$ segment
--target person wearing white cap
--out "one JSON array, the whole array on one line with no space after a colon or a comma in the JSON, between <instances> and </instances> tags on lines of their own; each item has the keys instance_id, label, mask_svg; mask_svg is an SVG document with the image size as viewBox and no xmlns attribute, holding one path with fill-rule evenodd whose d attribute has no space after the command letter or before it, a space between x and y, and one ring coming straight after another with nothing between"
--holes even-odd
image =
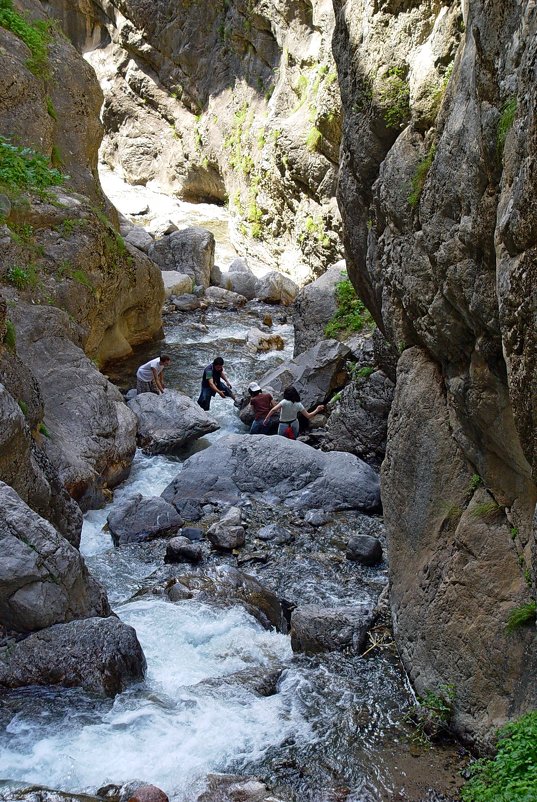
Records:
<instances>
[{"instance_id":1,"label":"person wearing white cap","mask_svg":"<svg viewBox=\"0 0 537 802\"><path fill-rule=\"evenodd\" d=\"M271 423L265 424L264 420L267 414L275 404L271 394L263 391L259 384L253 382L248 386L248 390L250 397L250 404L254 411L255 418L251 425L250 434L264 434L266 435L274 433L274 427Z\"/></svg>"}]
</instances>

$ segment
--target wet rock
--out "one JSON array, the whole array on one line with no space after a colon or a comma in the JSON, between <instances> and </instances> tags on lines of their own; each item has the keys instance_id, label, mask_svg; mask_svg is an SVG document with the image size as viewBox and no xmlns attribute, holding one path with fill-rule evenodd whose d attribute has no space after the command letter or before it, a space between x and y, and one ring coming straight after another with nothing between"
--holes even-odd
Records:
<instances>
[{"instance_id":1,"label":"wet rock","mask_svg":"<svg viewBox=\"0 0 537 802\"><path fill-rule=\"evenodd\" d=\"M377 538L366 535L358 535L350 538L346 551L346 556L348 560L358 562L364 565L369 566L375 565L382 561L382 547L380 542Z\"/></svg>"},{"instance_id":2,"label":"wet rock","mask_svg":"<svg viewBox=\"0 0 537 802\"><path fill-rule=\"evenodd\" d=\"M166 537L177 532L183 521L174 507L159 497L144 498L141 494L137 494L118 504L108 516L107 522L113 541L116 546L128 543L135 543L144 542L159 537Z\"/></svg>"},{"instance_id":3,"label":"wet rock","mask_svg":"<svg viewBox=\"0 0 537 802\"><path fill-rule=\"evenodd\" d=\"M172 296L179 300L186 294L190 294L192 289L192 278L188 275L179 273L176 271L162 271L161 275L163 280L166 298L170 298Z\"/></svg>"},{"instance_id":4,"label":"wet rock","mask_svg":"<svg viewBox=\"0 0 537 802\"><path fill-rule=\"evenodd\" d=\"M178 296L172 294L169 299L176 311L188 312L189 311L195 311L201 307L201 300L194 294L190 293L186 293Z\"/></svg>"},{"instance_id":5,"label":"wet rock","mask_svg":"<svg viewBox=\"0 0 537 802\"><path fill-rule=\"evenodd\" d=\"M262 322L264 326L271 327L273 326L273 320L271 315L267 313L263 315L263 317Z\"/></svg>"},{"instance_id":6,"label":"wet rock","mask_svg":"<svg viewBox=\"0 0 537 802\"><path fill-rule=\"evenodd\" d=\"M185 502L190 499L201 505L208 502L237 504L243 494L258 497L274 505L279 503L295 509L361 509L369 512L378 509L380 502L379 479L373 470L354 455L336 452L320 452L302 443L281 437L268 437L261 435L230 435L207 449L190 457L184 464L183 469L162 494L163 498L173 504L183 517L187 517L183 511Z\"/></svg>"},{"instance_id":7,"label":"wet rock","mask_svg":"<svg viewBox=\"0 0 537 802\"><path fill-rule=\"evenodd\" d=\"M257 288L257 297L260 301L271 304L280 303L287 306L293 303L298 293L298 285L288 277L278 272L274 271L269 273L259 280Z\"/></svg>"},{"instance_id":8,"label":"wet rock","mask_svg":"<svg viewBox=\"0 0 537 802\"><path fill-rule=\"evenodd\" d=\"M201 548L197 543L193 543L188 537L179 536L173 538L167 543L166 552L164 559L165 563L179 563L184 562L197 563L201 561L203 555Z\"/></svg>"},{"instance_id":9,"label":"wet rock","mask_svg":"<svg viewBox=\"0 0 537 802\"><path fill-rule=\"evenodd\" d=\"M148 253L149 248L153 245L154 239L145 229L139 226L135 226L130 228L129 232L125 236L125 241L129 243L136 248L146 253Z\"/></svg>"},{"instance_id":10,"label":"wet rock","mask_svg":"<svg viewBox=\"0 0 537 802\"><path fill-rule=\"evenodd\" d=\"M282 337L277 334L269 332L264 332L257 328L251 328L247 334L247 345L248 349L255 353L260 352L265 352L273 350L284 350L284 342Z\"/></svg>"},{"instance_id":11,"label":"wet rock","mask_svg":"<svg viewBox=\"0 0 537 802\"><path fill-rule=\"evenodd\" d=\"M118 802L169 802L168 796L158 787L139 780L134 780L122 786L119 792L119 798Z\"/></svg>"},{"instance_id":12,"label":"wet rock","mask_svg":"<svg viewBox=\"0 0 537 802\"><path fill-rule=\"evenodd\" d=\"M222 685L243 687L250 692L262 697L268 697L277 693L278 682L282 671L281 667L268 668L260 667L251 667L223 677L212 678L198 683L196 687L202 686L207 687L214 687L218 692Z\"/></svg>"},{"instance_id":13,"label":"wet rock","mask_svg":"<svg viewBox=\"0 0 537 802\"><path fill-rule=\"evenodd\" d=\"M275 369L266 373L258 382L263 387L272 387L275 392L275 397L281 398L286 387L293 385L300 394L302 402L307 410L327 401L335 391L343 387L348 380L345 364L351 350L345 345L335 340L324 340L315 346L304 352L291 361L284 363Z\"/></svg>"},{"instance_id":14,"label":"wet rock","mask_svg":"<svg viewBox=\"0 0 537 802\"><path fill-rule=\"evenodd\" d=\"M113 616L105 618L90 618L52 626L30 635L23 640L0 649L0 688L14 688L32 685L61 685L65 687L81 687L91 692L112 696L123 691L129 682L142 679L145 668L145 659L134 629Z\"/></svg>"},{"instance_id":15,"label":"wet rock","mask_svg":"<svg viewBox=\"0 0 537 802\"><path fill-rule=\"evenodd\" d=\"M222 551L230 551L242 547L245 543L245 529L241 526L234 526L220 522L211 526L207 532L207 538L215 549Z\"/></svg>"},{"instance_id":16,"label":"wet rock","mask_svg":"<svg viewBox=\"0 0 537 802\"><path fill-rule=\"evenodd\" d=\"M71 793L59 790L52 790L48 788L43 788L34 784L30 786L24 787L22 783L15 783L7 782L5 788L10 790L0 790L0 802L81 802L81 795L75 792ZM84 794L84 802L102 802L102 798L97 791L97 796ZM110 802L117 802L117 796L115 797L110 797Z\"/></svg>"},{"instance_id":17,"label":"wet rock","mask_svg":"<svg viewBox=\"0 0 537 802\"><path fill-rule=\"evenodd\" d=\"M293 537L290 532L280 525L276 524L270 524L263 527L256 533L258 538L265 541L270 541L277 545L280 545L288 543L292 541Z\"/></svg>"},{"instance_id":18,"label":"wet rock","mask_svg":"<svg viewBox=\"0 0 537 802\"><path fill-rule=\"evenodd\" d=\"M197 798L197 802L282 802L270 790L266 785L257 778L240 776L212 774L207 776L207 790Z\"/></svg>"},{"instance_id":19,"label":"wet rock","mask_svg":"<svg viewBox=\"0 0 537 802\"><path fill-rule=\"evenodd\" d=\"M0 482L0 549L2 556L0 563L0 619L5 627L18 632L27 632L44 628L57 623L90 616L106 616L111 613L104 588L89 573L79 552L56 531L54 527L31 510L10 487Z\"/></svg>"},{"instance_id":20,"label":"wet rock","mask_svg":"<svg viewBox=\"0 0 537 802\"><path fill-rule=\"evenodd\" d=\"M182 583L176 580L167 590L167 595L171 602L181 601L193 598L194 593Z\"/></svg>"},{"instance_id":21,"label":"wet rock","mask_svg":"<svg viewBox=\"0 0 537 802\"><path fill-rule=\"evenodd\" d=\"M192 527L183 527L180 531L180 535L187 538L193 542L201 541L204 537L205 534L203 530L198 528Z\"/></svg>"},{"instance_id":22,"label":"wet rock","mask_svg":"<svg viewBox=\"0 0 537 802\"><path fill-rule=\"evenodd\" d=\"M167 390L162 394L144 393L129 401L129 407L135 414L138 421L138 440L144 452L152 454L163 453L179 448L189 442L218 429L219 425L189 397L175 390Z\"/></svg>"},{"instance_id":23,"label":"wet rock","mask_svg":"<svg viewBox=\"0 0 537 802\"><path fill-rule=\"evenodd\" d=\"M374 619L371 606L362 605L349 607L327 607L312 604L297 607L291 614L291 643L293 651L313 654L321 652L348 649L354 652L359 652L363 649L368 631L372 624Z\"/></svg>"},{"instance_id":24,"label":"wet rock","mask_svg":"<svg viewBox=\"0 0 537 802\"><path fill-rule=\"evenodd\" d=\"M337 311L336 284L347 277L345 262L343 260L328 268L320 278L301 288L297 295L293 309L293 322L295 334L294 357L314 346L325 337L324 330Z\"/></svg>"},{"instance_id":25,"label":"wet rock","mask_svg":"<svg viewBox=\"0 0 537 802\"><path fill-rule=\"evenodd\" d=\"M180 273L189 275L195 283L207 288L210 283L211 270L214 264L214 256L215 242L213 234L205 229L197 227L190 227L164 236L151 246L148 253L150 257L164 270L176 270Z\"/></svg>"},{"instance_id":26,"label":"wet rock","mask_svg":"<svg viewBox=\"0 0 537 802\"><path fill-rule=\"evenodd\" d=\"M305 522L315 527L321 526L329 522L331 518L324 510L320 509L313 509L307 511L304 517Z\"/></svg>"},{"instance_id":27,"label":"wet rock","mask_svg":"<svg viewBox=\"0 0 537 802\"><path fill-rule=\"evenodd\" d=\"M204 295L204 299L210 304L222 308L231 308L244 306L247 300L247 299L243 294L220 287L211 286L206 289Z\"/></svg>"},{"instance_id":28,"label":"wet rock","mask_svg":"<svg viewBox=\"0 0 537 802\"><path fill-rule=\"evenodd\" d=\"M252 300L257 297L259 286L259 280L254 274L249 271L231 271L230 267L230 272L223 274L221 286L230 291L240 294L248 300Z\"/></svg>"}]
</instances>

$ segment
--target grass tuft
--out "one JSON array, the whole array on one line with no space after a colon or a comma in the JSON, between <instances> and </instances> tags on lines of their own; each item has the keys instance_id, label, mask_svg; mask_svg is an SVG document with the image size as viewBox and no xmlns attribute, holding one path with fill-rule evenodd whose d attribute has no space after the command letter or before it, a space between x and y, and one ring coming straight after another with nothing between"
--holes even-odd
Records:
<instances>
[{"instance_id":1,"label":"grass tuft","mask_svg":"<svg viewBox=\"0 0 537 802\"><path fill-rule=\"evenodd\" d=\"M532 600L524 604L519 607L512 610L507 620L505 629L508 633L512 633L521 627L528 625L535 625L537 618L537 604L535 600Z\"/></svg>"}]
</instances>

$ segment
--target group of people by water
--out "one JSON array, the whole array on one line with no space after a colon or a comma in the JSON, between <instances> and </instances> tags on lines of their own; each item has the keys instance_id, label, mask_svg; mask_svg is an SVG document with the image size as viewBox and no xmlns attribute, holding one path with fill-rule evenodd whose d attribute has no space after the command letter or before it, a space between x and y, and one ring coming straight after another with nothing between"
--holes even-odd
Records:
<instances>
[{"instance_id":1,"label":"group of people by water","mask_svg":"<svg viewBox=\"0 0 537 802\"><path fill-rule=\"evenodd\" d=\"M324 410L324 406L320 404L310 413L302 403L298 391L292 385L284 389L282 401L276 402L269 392L263 390L258 383L253 382L248 386L249 402L254 412L254 418L249 433L266 435L277 434L296 440L300 431L298 415L302 415L308 420ZM240 402L233 390L231 382L224 369L224 359L219 355L203 371L200 394L197 402L202 409L209 411L212 399L217 395L223 398L230 397L239 408ZM164 378L164 371L171 363L171 358L164 353L140 366L137 371L137 393L151 392L160 395L165 391Z\"/></svg>"}]
</instances>

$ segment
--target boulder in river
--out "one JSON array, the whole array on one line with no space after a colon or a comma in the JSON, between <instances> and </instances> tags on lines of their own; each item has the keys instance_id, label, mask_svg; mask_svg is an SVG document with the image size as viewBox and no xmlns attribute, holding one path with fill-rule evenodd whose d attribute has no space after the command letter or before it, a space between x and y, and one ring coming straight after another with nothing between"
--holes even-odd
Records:
<instances>
[{"instance_id":1,"label":"boulder in river","mask_svg":"<svg viewBox=\"0 0 537 802\"><path fill-rule=\"evenodd\" d=\"M222 308L231 308L244 306L246 304L247 298L240 293L219 287L211 286L206 289L204 295L204 299L208 304Z\"/></svg>"},{"instance_id":2,"label":"boulder in river","mask_svg":"<svg viewBox=\"0 0 537 802\"><path fill-rule=\"evenodd\" d=\"M182 512L186 504L225 503L237 504L243 495L255 497L273 505L282 504L295 509L323 509L327 510L356 509L373 512L380 507L380 485L378 476L371 468L354 455L337 452L320 452L303 443L282 437L266 437L262 435L230 435L185 461L182 470L164 491L161 497L174 505L183 517L188 517Z\"/></svg>"},{"instance_id":3,"label":"boulder in river","mask_svg":"<svg viewBox=\"0 0 537 802\"><path fill-rule=\"evenodd\" d=\"M293 303L298 293L298 285L288 277L283 274L276 271L271 271L259 280L257 290L257 298L261 301L271 304L279 303L283 305L289 305Z\"/></svg>"},{"instance_id":4,"label":"boulder in river","mask_svg":"<svg viewBox=\"0 0 537 802\"><path fill-rule=\"evenodd\" d=\"M337 311L336 286L343 279L347 278L345 262L342 260L328 268L319 278L300 289L296 298L293 310L293 321L295 334L294 357L314 346L325 337L324 330Z\"/></svg>"},{"instance_id":5,"label":"boulder in river","mask_svg":"<svg viewBox=\"0 0 537 802\"><path fill-rule=\"evenodd\" d=\"M346 551L346 556L348 560L358 562L364 565L369 566L375 565L382 561L382 547L380 542L377 538L363 534L354 536L349 540Z\"/></svg>"},{"instance_id":6,"label":"boulder in river","mask_svg":"<svg viewBox=\"0 0 537 802\"><path fill-rule=\"evenodd\" d=\"M329 607L317 604L308 604L296 608L291 614L291 644L294 651L308 654L345 649L349 649L357 653L361 652L365 643L367 633L373 622L374 616L371 605L364 605Z\"/></svg>"},{"instance_id":7,"label":"boulder in river","mask_svg":"<svg viewBox=\"0 0 537 802\"><path fill-rule=\"evenodd\" d=\"M284 350L284 340L280 335L273 332L265 332L257 328L251 328L247 334L247 348L254 353L261 352L265 352L273 350Z\"/></svg>"},{"instance_id":8,"label":"boulder in river","mask_svg":"<svg viewBox=\"0 0 537 802\"><path fill-rule=\"evenodd\" d=\"M108 516L107 521L108 527L115 545L144 542L159 537L165 537L176 533L184 522L173 506L159 497L144 498L141 494L136 494L115 506Z\"/></svg>"},{"instance_id":9,"label":"boulder in river","mask_svg":"<svg viewBox=\"0 0 537 802\"><path fill-rule=\"evenodd\" d=\"M291 542L294 539L290 532L281 525L272 523L263 527L256 533L258 538L264 541L269 541L276 545L280 545Z\"/></svg>"},{"instance_id":10,"label":"boulder in river","mask_svg":"<svg viewBox=\"0 0 537 802\"><path fill-rule=\"evenodd\" d=\"M138 419L138 440L144 452L150 454L165 453L181 447L191 441L217 430L219 424L187 396L176 390L166 390L163 394L145 393L140 394L129 402L129 406Z\"/></svg>"},{"instance_id":11,"label":"boulder in river","mask_svg":"<svg viewBox=\"0 0 537 802\"><path fill-rule=\"evenodd\" d=\"M207 537L214 548L220 551L232 551L245 545L245 530L243 526L234 526L219 522L212 525L207 532Z\"/></svg>"},{"instance_id":12,"label":"boulder in river","mask_svg":"<svg viewBox=\"0 0 537 802\"><path fill-rule=\"evenodd\" d=\"M30 635L23 640L0 648L0 688L14 688L32 685L61 685L65 687L80 687L95 693L112 696L124 690L128 682L143 679L145 667L145 659L134 629L113 616L105 618L89 618L52 626Z\"/></svg>"},{"instance_id":13,"label":"boulder in river","mask_svg":"<svg viewBox=\"0 0 537 802\"><path fill-rule=\"evenodd\" d=\"M192 563L199 563L202 559L202 551L200 545L191 541L188 537L178 536L170 539L167 544L165 557L164 559L165 563L181 563L185 562Z\"/></svg>"},{"instance_id":14,"label":"boulder in river","mask_svg":"<svg viewBox=\"0 0 537 802\"><path fill-rule=\"evenodd\" d=\"M186 293L186 294L191 293L192 287L192 278L188 275L179 273L176 271L162 271L162 276L166 297L167 299L171 296L181 296Z\"/></svg>"},{"instance_id":15,"label":"boulder in river","mask_svg":"<svg viewBox=\"0 0 537 802\"><path fill-rule=\"evenodd\" d=\"M196 802L281 802L262 781L252 776L227 775L223 774L212 774L207 776L207 789L197 798Z\"/></svg>"},{"instance_id":16,"label":"boulder in river","mask_svg":"<svg viewBox=\"0 0 537 802\"><path fill-rule=\"evenodd\" d=\"M207 230L199 227L189 227L164 236L153 244L148 251L148 255L164 270L175 270L180 273L190 275L196 285L201 285L205 288L209 286L211 271L214 261L215 242L213 234Z\"/></svg>"}]
</instances>

